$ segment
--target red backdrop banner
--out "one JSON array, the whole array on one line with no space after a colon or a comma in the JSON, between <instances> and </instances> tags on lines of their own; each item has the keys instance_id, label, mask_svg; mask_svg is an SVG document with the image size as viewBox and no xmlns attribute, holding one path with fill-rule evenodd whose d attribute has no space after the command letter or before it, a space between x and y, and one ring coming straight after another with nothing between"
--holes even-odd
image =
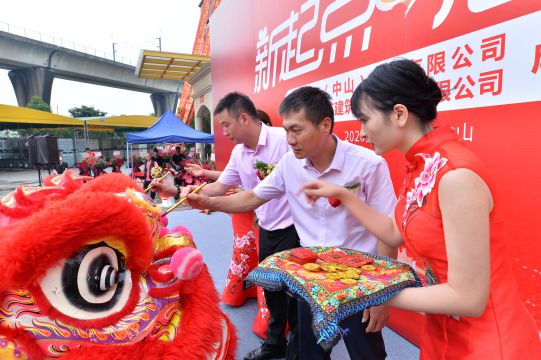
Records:
<instances>
[{"instance_id":1,"label":"red backdrop banner","mask_svg":"<svg viewBox=\"0 0 541 360\"><path fill-rule=\"evenodd\" d=\"M213 98L215 102L230 91L241 91L253 99L257 107L267 112L276 127L282 124L276 110L287 92L304 85L318 86L332 95L336 118L335 133L341 138L360 145L360 123L354 120L349 103L354 88L380 63L398 57L403 57L418 61L448 94L440 105L438 123L452 126L459 135L484 161L491 171L506 211L509 234L509 252L525 303L541 328L541 221L537 204L541 203L541 193L538 184L541 180L541 161L536 157L540 147L535 134L541 131L541 124L536 113L541 109L541 3L528 0L416 0L283 0L267 1L229 0L222 3L211 18ZM218 169L225 166L233 145L223 134L219 124L215 123L216 155ZM419 328L411 317L420 315L400 312L393 319L396 329L414 341ZM402 154L392 153L386 155L395 189L402 184L404 163Z\"/></svg>"}]
</instances>

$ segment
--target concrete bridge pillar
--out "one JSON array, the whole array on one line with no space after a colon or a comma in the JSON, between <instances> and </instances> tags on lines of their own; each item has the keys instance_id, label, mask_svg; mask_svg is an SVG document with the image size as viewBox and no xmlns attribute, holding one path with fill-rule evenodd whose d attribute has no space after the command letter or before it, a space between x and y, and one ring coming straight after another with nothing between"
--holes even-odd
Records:
<instances>
[{"instance_id":1,"label":"concrete bridge pillar","mask_svg":"<svg viewBox=\"0 0 541 360\"><path fill-rule=\"evenodd\" d=\"M167 110L174 111L175 108L178 101L179 95L178 93L154 93L150 96L154 108L155 114L159 117L164 114Z\"/></svg>"},{"instance_id":2,"label":"concrete bridge pillar","mask_svg":"<svg viewBox=\"0 0 541 360\"><path fill-rule=\"evenodd\" d=\"M40 96L44 102L50 105L52 86L54 78L54 72L48 68L36 67L37 68L12 69L8 74L13 86L19 106L26 106L31 99L32 96Z\"/></svg>"}]
</instances>

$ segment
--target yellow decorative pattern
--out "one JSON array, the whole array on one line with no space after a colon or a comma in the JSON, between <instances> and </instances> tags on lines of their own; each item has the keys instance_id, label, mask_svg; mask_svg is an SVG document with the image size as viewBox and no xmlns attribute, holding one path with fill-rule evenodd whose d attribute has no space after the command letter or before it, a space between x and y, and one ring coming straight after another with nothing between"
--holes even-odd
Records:
<instances>
[{"instance_id":1,"label":"yellow decorative pattern","mask_svg":"<svg viewBox=\"0 0 541 360\"><path fill-rule=\"evenodd\" d=\"M182 247L195 247L195 245L192 238L187 235L181 235L176 233L168 234L161 238L155 243L154 250L158 252L173 247L181 246Z\"/></svg>"}]
</instances>

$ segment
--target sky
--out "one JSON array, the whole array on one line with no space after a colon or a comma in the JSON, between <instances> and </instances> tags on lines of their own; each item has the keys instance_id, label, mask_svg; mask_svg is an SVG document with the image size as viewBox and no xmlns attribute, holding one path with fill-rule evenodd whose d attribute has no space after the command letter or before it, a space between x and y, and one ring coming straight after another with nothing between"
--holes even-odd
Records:
<instances>
[{"instance_id":1,"label":"sky","mask_svg":"<svg viewBox=\"0 0 541 360\"><path fill-rule=\"evenodd\" d=\"M162 51L191 53L200 16L199 0L163 0L155 1L127 0L94 0L90 2L84 2L69 0L28 0L2 2L2 9L0 13L0 31L6 31L9 23L9 31L21 36L24 30L34 38L40 33L48 37L62 38L66 42L73 42L108 53L108 57L112 57L112 42L116 43L116 61L121 57L131 60L131 65L136 66L140 49L157 50L160 36ZM148 115L154 112L149 94L111 88L60 79L54 79L51 100L51 108L54 113L69 115L68 109L81 105L92 106L111 115ZM8 76L8 70L0 69L0 104L17 105L15 94Z\"/></svg>"}]
</instances>

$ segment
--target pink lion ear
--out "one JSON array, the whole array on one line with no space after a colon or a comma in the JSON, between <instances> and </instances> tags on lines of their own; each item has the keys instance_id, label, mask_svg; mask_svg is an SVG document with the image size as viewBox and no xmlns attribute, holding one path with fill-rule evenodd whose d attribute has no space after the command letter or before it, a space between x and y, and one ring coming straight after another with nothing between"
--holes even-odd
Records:
<instances>
[{"instance_id":1,"label":"pink lion ear","mask_svg":"<svg viewBox=\"0 0 541 360\"><path fill-rule=\"evenodd\" d=\"M163 237L171 232L171 230L165 227L161 227L163 228L160 228L159 232L159 236L160 238Z\"/></svg>"},{"instance_id":2,"label":"pink lion ear","mask_svg":"<svg viewBox=\"0 0 541 360\"><path fill-rule=\"evenodd\" d=\"M178 250L172 256L170 265L172 273L180 280L190 280L195 278L202 271L203 265L203 261L201 253L195 248L190 248L186 247Z\"/></svg>"}]
</instances>

